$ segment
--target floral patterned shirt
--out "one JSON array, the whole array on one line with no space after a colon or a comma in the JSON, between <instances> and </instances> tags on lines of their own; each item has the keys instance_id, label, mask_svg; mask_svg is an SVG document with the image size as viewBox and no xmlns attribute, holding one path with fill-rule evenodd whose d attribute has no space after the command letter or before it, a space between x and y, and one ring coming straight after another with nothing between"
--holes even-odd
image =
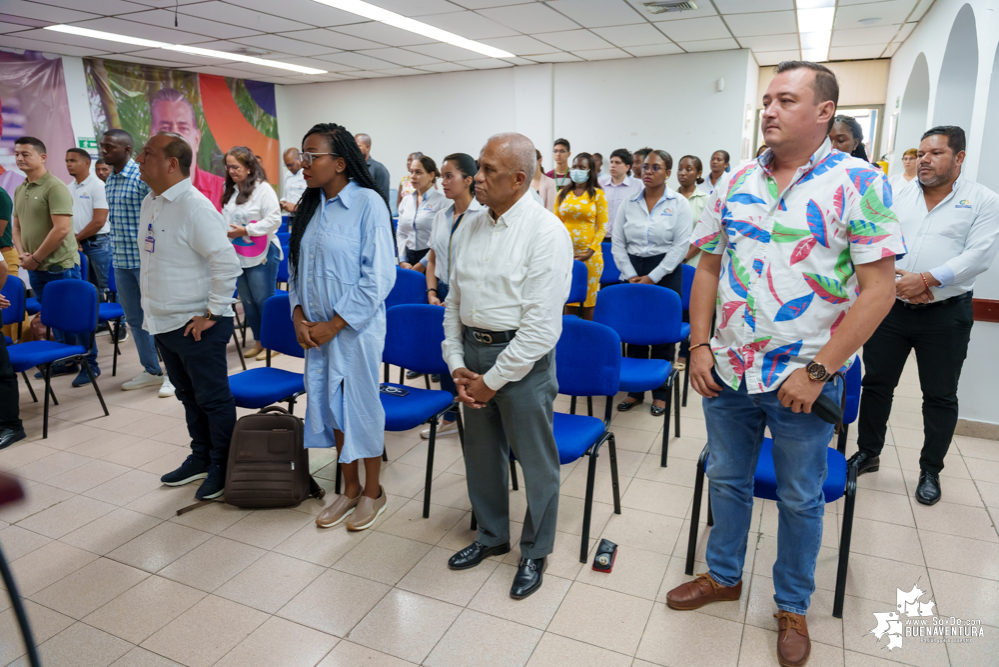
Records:
<instances>
[{"instance_id":1,"label":"floral patterned shirt","mask_svg":"<svg viewBox=\"0 0 999 667\"><path fill-rule=\"evenodd\" d=\"M859 292L854 266L907 253L898 220L891 209L892 192L880 168L832 148L827 138L781 194L770 170L771 150L725 176L716 186L690 240L705 253L724 254L719 280L716 331L711 343L720 379L736 390L744 378L750 395L776 390L791 372L806 365L829 341Z\"/></svg>"}]
</instances>

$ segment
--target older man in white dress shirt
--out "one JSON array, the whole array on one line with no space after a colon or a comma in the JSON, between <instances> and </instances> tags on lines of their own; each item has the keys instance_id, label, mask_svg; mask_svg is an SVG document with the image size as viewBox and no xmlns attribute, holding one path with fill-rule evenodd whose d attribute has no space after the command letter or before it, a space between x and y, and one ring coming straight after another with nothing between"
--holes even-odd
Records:
<instances>
[{"instance_id":1,"label":"older man in white dress shirt","mask_svg":"<svg viewBox=\"0 0 999 667\"><path fill-rule=\"evenodd\" d=\"M212 204L189 180L194 151L180 134L162 132L150 138L136 159L143 180L151 190L142 202L138 233L143 326L154 337L177 394L185 408L192 453L180 467L160 478L165 485L177 486L204 479L195 496L199 500L209 500L222 496L230 441L236 418L234 400L229 388L226 347L233 334L233 294L241 268L235 251L227 236L227 224Z\"/></svg>"},{"instance_id":2,"label":"older man in white dress shirt","mask_svg":"<svg viewBox=\"0 0 999 667\"><path fill-rule=\"evenodd\" d=\"M521 558L510 596L521 600L540 588L547 555L552 552L555 539L559 491L559 456L553 433L553 403L558 391L555 370L555 346L561 333L562 310L571 286L572 246L568 232L558 219L530 196L535 159L535 146L523 135L510 133L492 136L480 154L475 197L487 207L470 215L452 251L450 290L446 301L444 354L465 407L466 433L465 461L469 495L479 527L477 540L448 560L451 569L468 569L488 557L510 552L508 472L511 448L523 468L528 506L520 541Z\"/></svg>"},{"instance_id":3,"label":"older man in white dress shirt","mask_svg":"<svg viewBox=\"0 0 999 667\"><path fill-rule=\"evenodd\" d=\"M988 270L999 249L999 195L961 175L965 154L965 132L958 126L939 126L925 132L917 152L917 178L895 195L893 209L897 214L910 253L896 263L896 304L863 348L865 371L858 426L858 452L851 458L861 473L878 471L894 391L911 350L915 351L923 398L922 407L924 439L920 460L920 475L915 494L917 502L932 506L942 497L939 477L958 420L958 382L966 355L973 321L972 294L976 276Z\"/></svg>"}]
</instances>

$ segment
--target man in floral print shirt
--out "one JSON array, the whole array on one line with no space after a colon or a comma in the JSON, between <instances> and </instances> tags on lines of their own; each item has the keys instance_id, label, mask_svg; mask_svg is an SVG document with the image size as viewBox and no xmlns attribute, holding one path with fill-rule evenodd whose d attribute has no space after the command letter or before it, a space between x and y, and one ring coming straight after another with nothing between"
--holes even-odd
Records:
<instances>
[{"instance_id":1,"label":"man in floral print shirt","mask_svg":"<svg viewBox=\"0 0 999 667\"><path fill-rule=\"evenodd\" d=\"M803 665L810 652L805 616L814 587L814 569L822 538L827 449L834 429L810 410L821 392L838 403L843 384L827 380L847 363L884 318L893 303L895 257L906 252L898 222L891 210L891 192L882 173L870 164L833 149L827 136L837 106L838 88L834 74L823 66L806 62L783 62L764 95L763 134L770 149L759 158L733 170L718 183L691 238L703 252L691 291L691 383L703 398L710 454L706 467L715 522L706 551L708 572L668 593L667 602L673 609L694 609L714 600L738 600L753 502L753 477L766 429L770 431L779 502L778 552L773 571L778 627L778 660L781 665ZM717 303L717 331L709 343L709 331Z\"/></svg>"}]
</instances>

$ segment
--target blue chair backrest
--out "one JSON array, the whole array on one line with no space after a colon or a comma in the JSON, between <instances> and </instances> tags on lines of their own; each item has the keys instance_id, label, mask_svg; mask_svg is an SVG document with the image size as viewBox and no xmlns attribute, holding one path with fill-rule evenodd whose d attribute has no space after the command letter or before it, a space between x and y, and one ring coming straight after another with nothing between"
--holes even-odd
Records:
<instances>
[{"instance_id":1,"label":"blue chair backrest","mask_svg":"<svg viewBox=\"0 0 999 667\"><path fill-rule=\"evenodd\" d=\"M78 251L79 258L80 264L80 275L83 280L88 280L89 275L88 271L89 269L87 256L81 251Z\"/></svg>"},{"instance_id":2,"label":"blue chair backrest","mask_svg":"<svg viewBox=\"0 0 999 667\"><path fill-rule=\"evenodd\" d=\"M680 297L673 290L656 285L626 283L607 287L601 291L594 313L594 320L611 328L618 334L623 342L636 345L649 345L680 342L682 317Z\"/></svg>"},{"instance_id":3,"label":"blue chair backrest","mask_svg":"<svg viewBox=\"0 0 999 667\"><path fill-rule=\"evenodd\" d=\"M96 332L98 309L98 297L96 287L88 281L67 279L48 283L45 287L44 307L41 312L41 321L47 327L61 330L68 333L83 334Z\"/></svg>"},{"instance_id":4,"label":"blue chair backrest","mask_svg":"<svg viewBox=\"0 0 999 667\"><path fill-rule=\"evenodd\" d=\"M5 284L0 288L0 292L10 303L9 307L1 311L3 325L17 324L23 322L26 296L26 290L23 282L19 277L8 274Z\"/></svg>"},{"instance_id":5,"label":"blue chair backrest","mask_svg":"<svg viewBox=\"0 0 999 667\"><path fill-rule=\"evenodd\" d=\"M388 195L390 210L391 215L394 217L398 216L397 202L398 196L398 188L391 188Z\"/></svg>"},{"instance_id":6,"label":"blue chair backrest","mask_svg":"<svg viewBox=\"0 0 999 667\"><path fill-rule=\"evenodd\" d=\"M385 302L386 308L408 304L427 304L426 281L424 274L414 270L401 268L396 266L396 281Z\"/></svg>"},{"instance_id":7,"label":"blue chair backrest","mask_svg":"<svg viewBox=\"0 0 999 667\"><path fill-rule=\"evenodd\" d=\"M289 257L290 251L288 245L282 245L282 249L283 257L279 265L277 272L276 282L283 283L287 283L289 280Z\"/></svg>"},{"instance_id":8,"label":"blue chair backrest","mask_svg":"<svg viewBox=\"0 0 999 667\"><path fill-rule=\"evenodd\" d=\"M556 346L556 373L560 394L574 396L615 396L619 390L621 359L621 341L617 333L607 326L573 317L564 317L563 330ZM584 358L586 363L577 363Z\"/></svg>"},{"instance_id":9,"label":"blue chair backrest","mask_svg":"<svg viewBox=\"0 0 999 667\"><path fill-rule=\"evenodd\" d=\"M682 309L684 312L689 311L691 290L693 281L696 271L696 267L686 264L681 264L682 270Z\"/></svg>"},{"instance_id":10,"label":"blue chair backrest","mask_svg":"<svg viewBox=\"0 0 999 667\"><path fill-rule=\"evenodd\" d=\"M282 247L289 245L291 232L277 232L276 236L279 241L279 243Z\"/></svg>"},{"instance_id":11,"label":"blue chair backrest","mask_svg":"<svg viewBox=\"0 0 999 667\"><path fill-rule=\"evenodd\" d=\"M109 266L108 275L108 291L112 294L116 296L117 292L115 270L113 266Z\"/></svg>"},{"instance_id":12,"label":"blue chair backrest","mask_svg":"<svg viewBox=\"0 0 999 667\"><path fill-rule=\"evenodd\" d=\"M613 258L612 247L612 243L604 242L601 243L604 261L604 266L600 280L601 285L615 284L621 281L620 272Z\"/></svg>"},{"instance_id":13,"label":"blue chair backrest","mask_svg":"<svg viewBox=\"0 0 999 667\"><path fill-rule=\"evenodd\" d=\"M442 345L445 337L443 325L445 309L439 306L424 304L402 304L387 309L387 329L383 357L383 361L404 368L426 374L450 373L447 365L443 358Z\"/></svg>"},{"instance_id":14,"label":"blue chair backrest","mask_svg":"<svg viewBox=\"0 0 999 667\"><path fill-rule=\"evenodd\" d=\"M266 349L274 350L289 356L304 358L304 349L298 344L291 312L289 298L287 294L271 296L265 303L262 314L261 343Z\"/></svg>"},{"instance_id":15,"label":"blue chair backrest","mask_svg":"<svg viewBox=\"0 0 999 667\"><path fill-rule=\"evenodd\" d=\"M855 356L852 365L845 375L845 381L846 397L843 421L846 424L854 423L858 419L861 389L862 374L860 356Z\"/></svg>"},{"instance_id":16,"label":"blue chair backrest","mask_svg":"<svg viewBox=\"0 0 999 667\"><path fill-rule=\"evenodd\" d=\"M566 303L578 303L582 304L586 299L587 295L588 277L588 271L585 263L574 259L572 269L572 279L570 292Z\"/></svg>"}]
</instances>

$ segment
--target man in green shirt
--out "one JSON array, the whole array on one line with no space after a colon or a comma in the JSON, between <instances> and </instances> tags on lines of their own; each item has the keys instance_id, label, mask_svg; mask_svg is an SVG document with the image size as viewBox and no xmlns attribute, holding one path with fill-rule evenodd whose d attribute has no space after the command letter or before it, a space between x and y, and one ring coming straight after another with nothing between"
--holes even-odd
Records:
<instances>
[{"instance_id":1,"label":"man in green shirt","mask_svg":"<svg viewBox=\"0 0 999 667\"><path fill-rule=\"evenodd\" d=\"M14 192L13 241L19 255L21 267L29 272L29 281L39 303L44 307L43 294L47 283L65 279L80 279L79 261L75 236L71 233L73 205L72 197L66 185L46 170L46 147L38 138L22 137L15 141L15 157L17 166L26 174L26 179ZM58 330L53 333L58 342L81 345L90 348L87 360L95 376L99 376L96 344L92 335L67 334ZM76 387L91 383L89 374L74 363L52 365L52 376L80 372L72 384Z\"/></svg>"},{"instance_id":2,"label":"man in green shirt","mask_svg":"<svg viewBox=\"0 0 999 667\"><path fill-rule=\"evenodd\" d=\"M12 276L18 276L19 259L18 254L13 245L12 232L13 202L9 194L4 188L0 187L0 253L7 266L8 273ZM17 324L11 324L0 328L0 335L6 335L15 338L17 334Z\"/></svg>"}]
</instances>

